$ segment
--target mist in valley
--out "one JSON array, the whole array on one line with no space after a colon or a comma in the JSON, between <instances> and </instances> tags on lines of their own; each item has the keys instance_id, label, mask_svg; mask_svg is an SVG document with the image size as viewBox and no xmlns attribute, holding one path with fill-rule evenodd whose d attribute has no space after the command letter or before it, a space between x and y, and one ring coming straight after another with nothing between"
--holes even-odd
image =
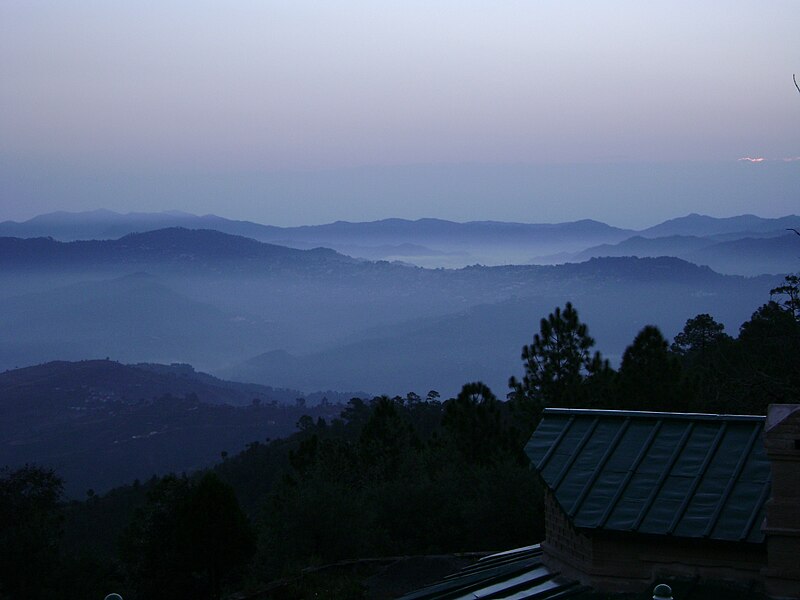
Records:
<instances>
[{"instance_id":1,"label":"mist in valley","mask_svg":"<svg viewBox=\"0 0 800 600\"><path fill-rule=\"evenodd\" d=\"M0 268L5 284L0 299L0 368L7 369L49 361L107 357L123 362L185 363L225 378L313 392L319 390L363 390L373 394L438 393L452 397L466 381L481 380L502 395L518 364L519 352L548 312L570 300L578 308L603 354L616 364L635 333L646 324L656 324L670 338L695 314L710 313L734 332L780 281L786 250L794 240L785 226L800 224L798 217L771 220L751 217L735 222L711 219L698 230L699 217L689 217L644 231L627 231L590 221L551 225L500 223L458 223L433 220L343 224L289 230L215 219L222 229L237 229L315 246L303 251L220 231L176 227L148 230L141 217L111 214L95 216L88 240L63 242L53 238L3 238ZM404 261L373 260L340 252L357 243L375 248L406 244L432 247L444 253L467 252L500 255L513 247L518 254L584 248L577 261L553 265L514 265L423 268ZM721 262L740 265L757 258L767 266L762 276L743 276L682 260L684 232L720 250ZM186 215L153 214L150 226L211 221ZM114 239L102 239L102 233L126 223L130 229L143 230ZM76 217L50 218L53 234L69 239L65 224ZM621 256L632 242L655 250ZM769 243L785 239L777 260ZM757 249L743 253L736 241ZM721 246L714 236L728 236ZM327 243L340 251L318 246Z\"/></svg>"}]
</instances>

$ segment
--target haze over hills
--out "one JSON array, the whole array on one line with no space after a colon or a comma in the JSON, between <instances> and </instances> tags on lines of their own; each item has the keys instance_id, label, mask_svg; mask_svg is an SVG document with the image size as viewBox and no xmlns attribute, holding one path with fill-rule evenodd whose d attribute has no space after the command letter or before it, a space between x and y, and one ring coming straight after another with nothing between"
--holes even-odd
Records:
<instances>
[{"instance_id":1,"label":"haze over hills","mask_svg":"<svg viewBox=\"0 0 800 600\"><path fill-rule=\"evenodd\" d=\"M214 231L170 228L101 241L60 242L48 239L0 238L0 326L0 369L54 360L108 357L126 362L190 363L203 370L241 380L311 391L318 389L358 389L375 394L437 391L452 396L466 380L482 379L502 393L523 344L528 342L541 317L569 300L595 321L587 320L602 352L617 358L642 324L655 323L672 336L690 316L707 311L734 329L768 298L768 290L781 282L779 277L748 278L725 276L677 259L612 258L557 266L535 265L433 269L352 259L328 249L296 250Z\"/></svg>"},{"instance_id":2,"label":"haze over hills","mask_svg":"<svg viewBox=\"0 0 800 600\"><path fill-rule=\"evenodd\" d=\"M541 272L527 271L538 283L536 289L495 302L475 305L456 313L376 327L354 335L329 349L292 353L275 350L220 370L222 376L243 381L276 382L288 386L304 385L338 387L357 379L365 389L402 393L406 388L422 393L434 389L448 396L459 389L447 384L481 379L500 395L507 393L508 378L521 372L520 349L531 341L539 319L570 298L604 355L618 365L622 352L644 325L656 323L670 337L679 332L688 317L709 311L733 333L768 296L765 291L777 278L745 278L724 276L680 260L669 258L640 259L624 257L591 260L585 263L542 268Z\"/></svg>"},{"instance_id":3,"label":"haze over hills","mask_svg":"<svg viewBox=\"0 0 800 600\"><path fill-rule=\"evenodd\" d=\"M495 240L501 234L508 238L528 238L533 235L552 236L572 231L593 237L607 235L611 237L631 232L588 219L574 222L553 224L514 223L490 221L478 221L461 223L439 219L425 218L414 220L392 218L369 222L355 222L340 221L322 225L281 227L228 219L214 215L197 215L176 211L120 214L106 209L81 213L57 212L38 216L23 222L8 221L0 222L0 236L23 237L50 237L62 241L71 241L91 239L116 239L124 235L174 227L194 229L209 229L264 241L288 240L305 243L346 243L358 238L367 244L378 243L390 244L413 243L414 239L441 239L445 241L458 240L468 236L476 243Z\"/></svg>"},{"instance_id":4,"label":"haze over hills","mask_svg":"<svg viewBox=\"0 0 800 600\"><path fill-rule=\"evenodd\" d=\"M779 273L790 273L797 270L800 265L800 237L789 233L778 237L760 238L745 238L724 242L699 249L685 255L686 259L697 264L706 264L721 272L731 272L749 275L755 275L768 272Z\"/></svg>"},{"instance_id":5,"label":"haze over hills","mask_svg":"<svg viewBox=\"0 0 800 600\"><path fill-rule=\"evenodd\" d=\"M235 261L238 267L246 266L276 268L301 262L306 266L330 261L353 262L350 258L324 248L303 251L272 244L262 243L242 236L226 234L213 230L197 230L175 227L125 235L119 239L60 242L50 238L22 238L0 237L0 268L13 269L43 268L68 269L74 265L81 268L102 268L106 265L122 264L131 265L158 265L164 268L205 267L211 264L223 264L229 260Z\"/></svg>"},{"instance_id":6,"label":"haze over hills","mask_svg":"<svg viewBox=\"0 0 800 600\"><path fill-rule=\"evenodd\" d=\"M592 220L550 224L510 223L486 221L459 223L437 219L421 219L414 221L395 219L356 223L340 221L316 226L280 227L227 219L214 215L199 216L181 212L122 214L101 210L84 213L52 213L21 222L7 221L0 223L0 236L29 237L52 237L57 240L116 239L128 234L167 228L209 229L299 249L326 247L350 256L371 260L395 260L420 266L456 268L478 263L489 265L537 263L544 264L584 260L592 256L601 256L599 248L611 248L608 255L619 257L626 247L612 248L614 244L626 244L632 238L658 239L659 254L653 249L641 250L638 256L667 255L685 257L687 235L713 243L748 238L774 237L786 234L786 227L800 228L800 217L792 215L775 219L768 219L750 215L722 218L693 214L667 221L640 231L617 228ZM714 266L724 272L734 274L758 274L751 271L762 265L766 272L780 272L787 261L758 260L745 270L737 269L737 257L733 256L726 260L718 259Z\"/></svg>"},{"instance_id":7,"label":"haze over hills","mask_svg":"<svg viewBox=\"0 0 800 600\"><path fill-rule=\"evenodd\" d=\"M189 469L212 461L220 451L262 437L272 420L293 427L284 408L279 419L264 412L271 399L289 403L303 393L316 403L325 389L329 400L346 400L349 390L365 390L357 395L440 392L444 398L454 396L465 382L483 380L500 396L506 394L508 377L521 374L520 348L530 341L541 317L571 300L605 356L615 364L640 328L655 323L670 338L696 313L710 313L733 333L782 281L779 275L748 277L725 275L694 263L728 264L757 273L779 264L792 269L798 236L776 233L774 221L749 217L723 224L692 216L669 225L679 233L650 238L590 221L553 225L390 220L373 223L342 223L290 230L299 246L325 237L339 245L358 243L364 251L437 252L450 259L472 240L486 251L544 243L576 244L603 238L607 243L587 252L622 255L559 265L473 266L455 269L431 269L400 263L353 258L329 248L292 248L215 230L175 227L128 233L117 239L62 241L46 237L0 237L0 370L39 363L108 357L114 361L57 362L0 374L0 392L5 412L2 441L7 463L37 457L66 469L73 494L88 483L81 460L102 452L105 466L92 474L92 485L120 482L161 468L160 454L184 445L191 450L169 469ZM161 223L161 219L197 219L190 214L140 215L140 222ZM68 225L76 216L53 215L38 221L39 226ZM99 212L82 232L118 217ZM286 235L288 230L245 223L246 228ZM742 225L759 235L739 238L731 230ZM686 258L654 257L678 251ZM262 400L262 407L249 406L254 397ZM697 224L709 227L694 235Z\"/></svg>"},{"instance_id":8,"label":"haze over hills","mask_svg":"<svg viewBox=\"0 0 800 600\"><path fill-rule=\"evenodd\" d=\"M15 237L51 237L60 241L115 239L131 233L139 233L160 229L179 227L194 229L213 229L218 231L260 239L259 234L264 235L276 228L243 221L235 221L212 215L199 216L179 211L167 211L155 213L133 213L122 214L107 210L101 209L96 211L76 212L60 211L37 216L22 222L8 221L0 222L0 235Z\"/></svg>"},{"instance_id":9,"label":"haze over hills","mask_svg":"<svg viewBox=\"0 0 800 600\"><path fill-rule=\"evenodd\" d=\"M727 234L740 234L744 237L748 235L752 236L757 233L766 234L776 231L798 226L800 219L797 215L789 215L778 218L764 218L751 214L720 218L693 213L686 216L668 220L639 232L644 237L660 237L674 235L680 235L711 236Z\"/></svg>"},{"instance_id":10,"label":"haze over hills","mask_svg":"<svg viewBox=\"0 0 800 600\"><path fill-rule=\"evenodd\" d=\"M85 213L53 213L39 216L21 223L10 221L0 223L0 236L28 237L50 237L62 241L73 241L91 239L115 239L128 234L175 227L213 230L301 249L327 247L352 256L374 260L402 260L422 266L439 267L459 267L477 263L490 264L507 264L525 262L529 256L554 251L576 251L590 244L614 242L624 238L629 231L588 220L557 224L531 224L492 222L476 222L458 223L437 219L421 219L414 221L395 219L358 223L340 221L324 225L281 228L244 221L235 221L212 215L197 216L178 212L120 214L102 210Z\"/></svg>"},{"instance_id":11,"label":"haze over hills","mask_svg":"<svg viewBox=\"0 0 800 600\"><path fill-rule=\"evenodd\" d=\"M220 354L246 356L256 351L282 332L279 327L258 316L227 312L200 299L193 299L171 289L155 277L142 272L105 280L80 281L45 291L0 298L0 368L16 367L52 360L76 360L109 356L128 362L188 362L199 365L213 364Z\"/></svg>"},{"instance_id":12,"label":"haze over hills","mask_svg":"<svg viewBox=\"0 0 800 600\"><path fill-rule=\"evenodd\" d=\"M620 256L652 257L667 256L677 257L699 265L708 265L717 272L750 276L768 273L788 273L797 269L800 256L800 246L797 235L784 232L770 232L762 237L743 237L721 242L713 237L702 237L682 235L671 235L666 237L648 238L641 236L634 236L617 244L592 247L568 257L572 261L582 261L597 257Z\"/></svg>"}]
</instances>

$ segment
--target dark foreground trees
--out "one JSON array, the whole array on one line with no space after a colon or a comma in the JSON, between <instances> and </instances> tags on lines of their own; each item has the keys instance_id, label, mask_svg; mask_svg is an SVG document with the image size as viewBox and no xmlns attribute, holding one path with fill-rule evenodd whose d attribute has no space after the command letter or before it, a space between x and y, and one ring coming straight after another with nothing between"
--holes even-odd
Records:
<instances>
[{"instance_id":1,"label":"dark foreground trees","mask_svg":"<svg viewBox=\"0 0 800 600\"><path fill-rule=\"evenodd\" d=\"M669 351L668 343L658 328L650 325L643 328L623 354L618 375L617 389L619 408L634 410L667 411L687 411L689 404L683 383L679 359Z\"/></svg>"},{"instance_id":2,"label":"dark foreground trees","mask_svg":"<svg viewBox=\"0 0 800 600\"><path fill-rule=\"evenodd\" d=\"M255 549L253 532L237 501L232 488L223 482L212 472L208 472L195 483L184 477L168 476L156 482L148 494L147 504L137 512L122 538L121 555L137 598L153 600L190 597L216 600L221 597L223 583L249 560Z\"/></svg>"},{"instance_id":3,"label":"dark foreground trees","mask_svg":"<svg viewBox=\"0 0 800 600\"><path fill-rule=\"evenodd\" d=\"M467 383L458 396L440 403L434 391L424 399L415 394L395 398L353 399L332 422L303 416L294 435L266 443L255 442L207 472L188 477L168 476L69 507L83 514L82 539L72 540L72 547L104 547L105 553L82 572L106 573L103 592L120 591L127 600L181 597L218 598L222 593L285 578L297 578L304 568L354 558L499 549L534 543L542 538L542 493L522 451L544 406L646 410L678 410L764 414L768 402L797 402L800 388L800 324L790 302L764 304L731 338L709 314L690 318L671 346L657 328L648 325L632 340L616 372L594 350L594 341L570 304L543 319L532 343L523 349L524 378L512 381L511 401L503 402L482 382ZM0 543L0 552L14 545L14 535L30 538L29 562L39 573L50 560L62 561L55 573L75 572L75 561L65 570L65 557L51 551L59 532L59 481L50 473L21 473L0 485L1 515L16 514ZM46 576L34 583L21 567L3 570L3 591L25 589L29 598L46 598ZM114 540L99 545L94 538L126 528L119 553L114 551ZM41 504L13 503L29 489L43 491ZM312 595L298 583L295 592L278 598L303 598ZM349 597L358 597L359 582L346 581ZM38 505L39 521L18 516ZM241 498L254 528L250 528L235 498ZM330 597L339 582L332 582L317 597ZM10 550L0 569L21 559ZM19 523L51 523L48 527L22 528ZM93 591L72 598L103 596ZM86 527L93 520L109 527Z\"/></svg>"},{"instance_id":4,"label":"dark foreground trees","mask_svg":"<svg viewBox=\"0 0 800 600\"><path fill-rule=\"evenodd\" d=\"M508 547L542 538L540 499L535 477L521 457L521 447L513 446L507 404L499 402L485 385L476 383L467 385L458 398L441 403L432 399L379 397L370 402L354 401L342 414L343 419L329 424L321 420L303 430L300 446L291 454L291 468L270 494L262 517L257 571L268 579L284 575L299 567L358 557L371 557L450 552Z\"/></svg>"},{"instance_id":5,"label":"dark foreground trees","mask_svg":"<svg viewBox=\"0 0 800 600\"><path fill-rule=\"evenodd\" d=\"M13 471L3 470L0 474L0 599L24 598L33 600L54 597L58 587L57 575L59 560L59 547L62 531L61 495L63 486L60 478L51 470L33 466L26 466Z\"/></svg>"},{"instance_id":6,"label":"dark foreground trees","mask_svg":"<svg viewBox=\"0 0 800 600\"><path fill-rule=\"evenodd\" d=\"M707 314L700 314L688 320L670 347L658 328L650 325L644 327L625 351L618 372L613 371L598 353L590 354L594 341L572 305L556 310L540 323L540 331L522 352L525 375L520 382L512 377L510 398L520 423L535 423L544 407L565 407L756 414L765 414L768 404L800 401L800 314L797 310L796 276L787 276L785 285L772 289L771 294L783 298L782 302L771 301L759 308L740 328L738 337L734 338L724 333L724 326Z\"/></svg>"}]
</instances>

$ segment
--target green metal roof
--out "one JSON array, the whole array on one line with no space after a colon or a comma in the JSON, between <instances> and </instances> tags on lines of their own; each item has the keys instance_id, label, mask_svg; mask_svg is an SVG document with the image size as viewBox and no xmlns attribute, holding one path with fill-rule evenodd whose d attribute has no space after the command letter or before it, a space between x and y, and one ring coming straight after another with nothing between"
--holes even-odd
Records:
<instances>
[{"instance_id":1,"label":"green metal roof","mask_svg":"<svg viewBox=\"0 0 800 600\"><path fill-rule=\"evenodd\" d=\"M526 447L526 453L561 506L577 527L731 541L763 542L764 536L760 527L770 490L770 469L761 438L765 417L563 409L545 409L543 418Z\"/></svg>"},{"instance_id":2,"label":"green metal roof","mask_svg":"<svg viewBox=\"0 0 800 600\"><path fill-rule=\"evenodd\" d=\"M542 564L541 559L542 552L538 544L488 556L439 582L403 596L399 600L469 600L480 599L551 600L578 597L589 589L575 582L561 578Z\"/></svg>"}]
</instances>

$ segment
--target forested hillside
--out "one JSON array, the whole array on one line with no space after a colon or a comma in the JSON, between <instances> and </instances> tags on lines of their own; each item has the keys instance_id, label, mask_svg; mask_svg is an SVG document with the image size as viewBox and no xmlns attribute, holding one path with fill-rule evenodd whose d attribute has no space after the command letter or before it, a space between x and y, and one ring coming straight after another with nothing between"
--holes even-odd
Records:
<instances>
[{"instance_id":1,"label":"forested hillside","mask_svg":"<svg viewBox=\"0 0 800 600\"><path fill-rule=\"evenodd\" d=\"M750 277L726 276L676 258L606 258L555 266L475 266L459 269L425 269L396 263L359 261L325 249L295 250L213 231L165 229L103 241L60 242L46 239L0 238L0 370L50 361L108 357L124 363L185 363L224 378L310 392L327 389L356 390L394 395L435 389L446 396L455 395L465 379L479 379L494 387L503 386L516 364L516 351L539 316L570 298L592 323L597 341L616 365L629 339L646 323L656 323L670 336L678 332L688 314L710 313L729 327L737 327L781 280L780 276Z\"/></svg>"},{"instance_id":2,"label":"forested hillside","mask_svg":"<svg viewBox=\"0 0 800 600\"><path fill-rule=\"evenodd\" d=\"M318 417L330 417L339 411L331 406L361 393L320 392L306 396L298 391L222 380L196 371L189 365L121 364L106 359L76 362L56 362L0 373L0 465L16 468L28 463L50 465L65 479L65 494L71 498L83 498L89 488L99 493L137 478L145 479L155 474L188 471L207 466L219 460L221 453L235 454L253 441L287 436L294 432L299 417L306 413Z\"/></svg>"},{"instance_id":3,"label":"forested hillside","mask_svg":"<svg viewBox=\"0 0 800 600\"><path fill-rule=\"evenodd\" d=\"M349 401L328 418L300 417L297 432L285 439L252 442L246 450L205 471L138 482L80 502L61 502L62 479L44 467L6 471L0 483L0 498L8 518L3 548L31 548L32 555L4 550L3 565L11 593L25 585L32 598L47 598L50 590L69 582L65 598L85 598L115 589L132 599L169 598L191 589L197 597L216 598L224 590L260 590L263 598L360 597L367 593L369 569L336 570L319 577L299 574L303 568L354 558L499 549L537 542L542 536L541 490L521 451L545 406L764 414L768 403L796 401L800 382L800 310L797 278L790 275L732 336L709 313L690 317L671 345L656 326L644 326L627 347L617 370L595 348L589 327L569 302L543 318L530 343L522 347L522 378L511 378L508 398L479 382L465 384L458 396L442 402L436 393ZM32 530L18 525L29 522L57 524L62 517L65 525ZM30 581L25 563L53 576ZM230 524L211 543L212 521ZM20 494L42 498L37 504L19 502Z\"/></svg>"}]
</instances>

